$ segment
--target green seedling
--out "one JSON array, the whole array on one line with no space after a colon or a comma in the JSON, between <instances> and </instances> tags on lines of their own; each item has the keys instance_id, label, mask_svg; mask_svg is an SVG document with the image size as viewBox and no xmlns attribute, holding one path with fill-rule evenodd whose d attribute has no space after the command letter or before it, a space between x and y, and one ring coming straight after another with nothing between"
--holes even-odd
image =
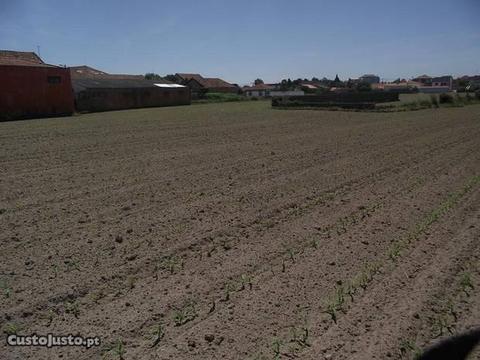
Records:
<instances>
[{"instance_id":1,"label":"green seedling","mask_svg":"<svg viewBox=\"0 0 480 360\"><path fill-rule=\"evenodd\" d=\"M274 359L276 360L280 359L281 351L281 346L283 345L281 340L277 338L275 338L272 343L272 348L274 355Z\"/></svg>"},{"instance_id":2,"label":"green seedling","mask_svg":"<svg viewBox=\"0 0 480 360\"><path fill-rule=\"evenodd\" d=\"M65 305L65 312L70 314L74 315L75 318L79 318L78 317L80 313L79 304L77 301L72 301L74 302L66 302Z\"/></svg>"},{"instance_id":3,"label":"green seedling","mask_svg":"<svg viewBox=\"0 0 480 360\"><path fill-rule=\"evenodd\" d=\"M105 353L103 357L104 360L111 359L124 360L125 351L123 343L120 339L115 344L108 347L107 348Z\"/></svg>"},{"instance_id":4,"label":"green seedling","mask_svg":"<svg viewBox=\"0 0 480 360\"><path fill-rule=\"evenodd\" d=\"M335 324L337 321L338 315L337 317L338 311L344 310L343 309L343 308L345 301L345 292L344 287L340 286L336 288L334 296L332 298L327 304L326 308L325 313L329 314L334 322Z\"/></svg>"},{"instance_id":5,"label":"green seedling","mask_svg":"<svg viewBox=\"0 0 480 360\"><path fill-rule=\"evenodd\" d=\"M165 330L162 324L161 323L154 327L154 328L152 331L152 340L153 342L151 346L152 348L158 345L165 335Z\"/></svg>"},{"instance_id":6,"label":"green seedling","mask_svg":"<svg viewBox=\"0 0 480 360\"><path fill-rule=\"evenodd\" d=\"M296 253L295 253L294 249L290 248L287 248L286 251L288 256L293 263L295 263L295 257Z\"/></svg>"},{"instance_id":7,"label":"green seedling","mask_svg":"<svg viewBox=\"0 0 480 360\"><path fill-rule=\"evenodd\" d=\"M17 335L21 328L18 324L10 322L11 323L7 323L4 325L3 332L7 335Z\"/></svg>"},{"instance_id":8,"label":"green seedling","mask_svg":"<svg viewBox=\"0 0 480 360\"><path fill-rule=\"evenodd\" d=\"M183 264L182 259L176 256L167 256L160 260L159 267L159 268L163 270L167 270L170 274L174 274L177 270L181 270L183 268Z\"/></svg>"},{"instance_id":9,"label":"green seedling","mask_svg":"<svg viewBox=\"0 0 480 360\"><path fill-rule=\"evenodd\" d=\"M56 314L52 309L49 309L45 314L44 312L43 318L47 320L47 324L46 325L47 327L51 325Z\"/></svg>"},{"instance_id":10,"label":"green seedling","mask_svg":"<svg viewBox=\"0 0 480 360\"><path fill-rule=\"evenodd\" d=\"M416 345L414 341L408 339L406 340L402 340L400 343L400 351L402 358L410 353L413 353L415 359L419 358L419 357L422 353L421 348Z\"/></svg>"},{"instance_id":11,"label":"green seedling","mask_svg":"<svg viewBox=\"0 0 480 360\"><path fill-rule=\"evenodd\" d=\"M175 324L175 326L181 326L185 324L190 321L194 320L197 316L197 314L194 302L188 302L184 307L180 309L176 309L174 312L173 320Z\"/></svg>"},{"instance_id":12,"label":"green seedling","mask_svg":"<svg viewBox=\"0 0 480 360\"><path fill-rule=\"evenodd\" d=\"M446 316L445 315L441 315L433 321L432 328L435 335L433 336L438 337L445 335L448 331L449 334L453 334L453 327L449 322Z\"/></svg>"},{"instance_id":13,"label":"green seedling","mask_svg":"<svg viewBox=\"0 0 480 360\"><path fill-rule=\"evenodd\" d=\"M0 281L0 288L2 291L5 298L10 298L11 296L12 290L10 286L8 284L6 280L2 280L4 281Z\"/></svg>"},{"instance_id":14,"label":"green seedling","mask_svg":"<svg viewBox=\"0 0 480 360\"><path fill-rule=\"evenodd\" d=\"M64 262L67 268L67 270L65 271L69 272L75 270L81 271L79 266L78 261L74 260L65 260Z\"/></svg>"},{"instance_id":15,"label":"green seedling","mask_svg":"<svg viewBox=\"0 0 480 360\"><path fill-rule=\"evenodd\" d=\"M401 242L397 242L393 244L389 250L388 257L393 261L395 261L401 256L402 246Z\"/></svg>"},{"instance_id":16,"label":"green seedling","mask_svg":"<svg viewBox=\"0 0 480 360\"><path fill-rule=\"evenodd\" d=\"M462 289L463 292L468 296L469 296L469 290L474 290L474 286L472 278L470 273L466 272L462 274L460 281L460 285Z\"/></svg>"},{"instance_id":17,"label":"green seedling","mask_svg":"<svg viewBox=\"0 0 480 360\"><path fill-rule=\"evenodd\" d=\"M252 276L244 274L242 274L240 280L241 286L241 290L245 290L246 286L247 284L248 286L251 291L253 287L252 280Z\"/></svg>"},{"instance_id":18,"label":"green seedling","mask_svg":"<svg viewBox=\"0 0 480 360\"><path fill-rule=\"evenodd\" d=\"M314 239L311 240L310 244L313 249L318 249L319 247L319 240L314 238Z\"/></svg>"},{"instance_id":19,"label":"green seedling","mask_svg":"<svg viewBox=\"0 0 480 360\"><path fill-rule=\"evenodd\" d=\"M295 343L300 349L310 346L309 339L309 331L308 327L305 326L300 328L293 327L292 330L292 337L291 342Z\"/></svg>"},{"instance_id":20,"label":"green seedling","mask_svg":"<svg viewBox=\"0 0 480 360\"><path fill-rule=\"evenodd\" d=\"M224 287L224 292L225 296L224 301L229 301L230 299L230 294L236 291L237 289L237 285L232 281L230 281L226 283Z\"/></svg>"}]
</instances>

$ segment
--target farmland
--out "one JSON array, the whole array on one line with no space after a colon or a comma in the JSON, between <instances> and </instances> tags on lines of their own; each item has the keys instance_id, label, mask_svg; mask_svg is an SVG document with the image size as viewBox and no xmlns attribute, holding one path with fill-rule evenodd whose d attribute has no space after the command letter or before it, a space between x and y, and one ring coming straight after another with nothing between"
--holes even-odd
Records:
<instances>
[{"instance_id":1,"label":"farmland","mask_svg":"<svg viewBox=\"0 0 480 360\"><path fill-rule=\"evenodd\" d=\"M480 105L390 113L272 110L268 102L254 101L90 114L76 117L0 123L0 227L0 306L0 324L4 333L77 334L102 337L102 345L88 350L75 348L7 348L4 341L0 345L0 358L5 359L270 359L407 359L432 342L480 323Z\"/></svg>"}]
</instances>

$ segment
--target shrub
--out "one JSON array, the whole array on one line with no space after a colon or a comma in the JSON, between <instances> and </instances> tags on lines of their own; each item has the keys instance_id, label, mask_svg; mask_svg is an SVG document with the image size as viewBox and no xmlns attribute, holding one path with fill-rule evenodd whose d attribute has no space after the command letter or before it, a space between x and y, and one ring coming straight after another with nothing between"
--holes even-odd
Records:
<instances>
[{"instance_id":1,"label":"shrub","mask_svg":"<svg viewBox=\"0 0 480 360\"><path fill-rule=\"evenodd\" d=\"M440 104L444 104L448 103L450 104L454 102L454 100L453 96L447 93L443 93L439 95L439 102Z\"/></svg>"},{"instance_id":2,"label":"shrub","mask_svg":"<svg viewBox=\"0 0 480 360\"><path fill-rule=\"evenodd\" d=\"M433 107L438 108L439 106L439 101L437 96L432 94L431 96L430 94L430 100L432 104Z\"/></svg>"},{"instance_id":3,"label":"shrub","mask_svg":"<svg viewBox=\"0 0 480 360\"><path fill-rule=\"evenodd\" d=\"M480 100L480 90L477 90L475 93L475 98L479 100Z\"/></svg>"}]
</instances>

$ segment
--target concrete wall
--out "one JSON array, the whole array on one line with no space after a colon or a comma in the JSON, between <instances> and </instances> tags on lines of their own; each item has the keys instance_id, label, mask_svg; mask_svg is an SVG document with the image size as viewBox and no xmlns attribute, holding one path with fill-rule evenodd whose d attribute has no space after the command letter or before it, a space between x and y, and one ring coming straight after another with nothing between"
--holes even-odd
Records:
<instances>
[{"instance_id":1,"label":"concrete wall","mask_svg":"<svg viewBox=\"0 0 480 360\"><path fill-rule=\"evenodd\" d=\"M5 120L65 115L71 115L74 111L74 104L72 88L69 70L60 67L26 66L18 66L2 65L0 68L0 121Z\"/></svg>"},{"instance_id":2,"label":"concrete wall","mask_svg":"<svg viewBox=\"0 0 480 360\"><path fill-rule=\"evenodd\" d=\"M189 105L191 101L189 88L162 88L152 87L150 88L131 88L127 89L111 88L92 88L77 92L75 98L75 103L77 111L84 112L84 111L91 112L115 110L150 107L156 107L182 105Z\"/></svg>"}]
</instances>

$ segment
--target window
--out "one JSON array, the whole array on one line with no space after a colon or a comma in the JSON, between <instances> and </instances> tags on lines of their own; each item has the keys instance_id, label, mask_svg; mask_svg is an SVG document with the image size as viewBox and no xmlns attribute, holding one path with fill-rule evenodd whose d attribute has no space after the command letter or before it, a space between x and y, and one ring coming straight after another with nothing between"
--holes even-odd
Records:
<instances>
[{"instance_id":1,"label":"window","mask_svg":"<svg viewBox=\"0 0 480 360\"><path fill-rule=\"evenodd\" d=\"M47 78L47 82L50 84L57 84L61 83L61 77L59 76L48 76Z\"/></svg>"}]
</instances>

